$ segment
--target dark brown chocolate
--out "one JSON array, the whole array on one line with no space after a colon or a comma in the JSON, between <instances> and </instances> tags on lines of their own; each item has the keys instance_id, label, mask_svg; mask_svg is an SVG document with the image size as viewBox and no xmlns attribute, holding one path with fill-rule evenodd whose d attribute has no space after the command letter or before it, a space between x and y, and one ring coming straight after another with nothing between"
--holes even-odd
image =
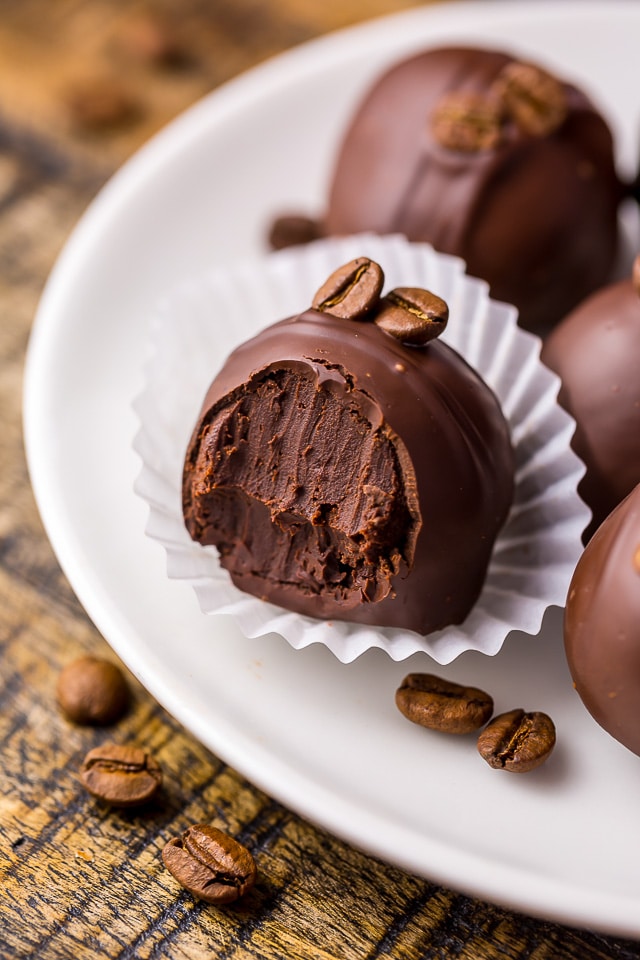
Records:
<instances>
[{"instance_id":1,"label":"dark brown chocolate","mask_svg":"<svg viewBox=\"0 0 640 960\"><path fill-rule=\"evenodd\" d=\"M586 541L613 509L640 481L640 296L632 280L628 279L608 287L591 296L552 331L543 346L542 359L562 379L559 401L575 419L577 426L571 445L586 465L587 471L579 486L579 493L593 511L593 520L585 534Z\"/></svg>"},{"instance_id":2,"label":"dark brown chocolate","mask_svg":"<svg viewBox=\"0 0 640 960\"><path fill-rule=\"evenodd\" d=\"M495 538L507 515L513 494L513 461L508 429L495 396L459 355L438 340L421 347L408 346L370 321L339 318L313 309L269 327L233 352L209 389L185 459L183 499L185 522L193 539L217 545L222 564L240 589L306 615L410 628L424 634L465 619L481 589Z\"/></svg>"},{"instance_id":3,"label":"dark brown chocolate","mask_svg":"<svg viewBox=\"0 0 640 960\"><path fill-rule=\"evenodd\" d=\"M470 273L489 282L493 298L516 304L522 325L543 333L587 295L609 281L617 247L617 209L623 192L615 171L612 136L606 122L582 91L504 53L466 47L430 50L392 67L371 89L354 116L339 151L329 195L325 229L332 236L368 231L405 234L411 240L431 242L439 251L462 256Z\"/></svg>"},{"instance_id":4,"label":"dark brown chocolate","mask_svg":"<svg viewBox=\"0 0 640 960\"><path fill-rule=\"evenodd\" d=\"M565 613L564 634L567 659L576 690L594 719L612 736L640 757L640 483L603 523L587 546L578 564L570 586Z\"/></svg>"}]
</instances>

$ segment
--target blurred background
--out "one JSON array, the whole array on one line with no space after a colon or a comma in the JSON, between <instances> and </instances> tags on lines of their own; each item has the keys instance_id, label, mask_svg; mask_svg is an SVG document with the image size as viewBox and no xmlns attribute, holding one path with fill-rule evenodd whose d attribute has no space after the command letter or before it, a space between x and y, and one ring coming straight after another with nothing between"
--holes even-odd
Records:
<instances>
[{"instance_id":1,"label":"blurred background","mask_svg":"<svg viewBox=\"0 0 640 960\"><path fill-rule=\"evenodd\" d=\"M74 154L107 169L124 159L131 151L197 98L265 58L321 34L380 15L420 5L403 0L325 0L321 5L303 0L128 0L2 0L0 7L0 81L1 135L0 148L5 153L10 138L41 137L52 146L73 142Z\"/></svg>"}]
</instances>

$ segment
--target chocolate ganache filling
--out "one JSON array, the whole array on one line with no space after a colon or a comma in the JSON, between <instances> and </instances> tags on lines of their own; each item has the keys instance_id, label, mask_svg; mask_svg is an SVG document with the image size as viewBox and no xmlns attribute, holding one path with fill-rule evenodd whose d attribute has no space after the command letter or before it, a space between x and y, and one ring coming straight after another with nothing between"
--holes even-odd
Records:
<instances>
[{"instance_id":1,"label":"chocolate ganache filling","mask_svg":"<svg viewBox=\"0 0 640 960\"><path fill-rule=\"evenodd\" d=\"M340 603L381 600L391 592L391 578L410 565L420 518L413 467L399 449L400 441L373 411L370 399L353 388L344 370L312 361L295 369L272 365L226 396L224 406L215 413L193 469L192 494L204 507L194 518L191 532L200 540L217 544L224 565L232 563L235 578L262 578Z\"/></svg>"},{"instance_id":2,"label":"chocolate ganache filling","mask_svg":"<svg viewBox=\"0 0 640 960\"><path fill-rule=\"evenodd\" d=\"M438 340L410 347L405 339L435 335L415 333L419 326L444 326L428 305L412 305L425 291L405 290L395 300L372 295L372 304L357 305L358 319L316 308L270 326L232 353L209 389L184 462L183 506L186 525L194 541L217 546L222 564L240 589L295 611L322 618L338 618L374 624L403 626L425 633L463 620L480 593L495 538L510 506L513 489L513 462L507 427L494 395L458 354ZM383 329L390 317L399 333L392 335ZM397 322L404 309L413 329ZM344 303L359 299L350 287Z\"/></svg>"}]
</instances>

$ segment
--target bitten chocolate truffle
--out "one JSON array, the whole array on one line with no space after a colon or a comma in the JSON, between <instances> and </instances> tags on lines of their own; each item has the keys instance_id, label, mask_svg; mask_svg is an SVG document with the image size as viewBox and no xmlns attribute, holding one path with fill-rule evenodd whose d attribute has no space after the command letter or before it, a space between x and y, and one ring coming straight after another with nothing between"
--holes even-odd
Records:
<instances>
[{"instance_id":1,"label":"bitten chocolate truffle","mask_svg":"<svg viewBox=\"0 0 640 960\"><path fill-rule=\"evenodd\" d=\"M560 402L574 418L577 424L572 446L586 465L587 471L579 486L579 493L593 512L593 520L585 535L586 540L614 508L640 481L640 258L637 258L632 277L609 286L591 296L552 331L543 346L542 359L561 379Z\"/></svg>"},{"instance_id":2,"label":"bitten chocolate truffle","mask_svg":"<svg viewBox=\"0 0 640 960\"><path fill-rule=\"evenodd\" d=\"M411 240L431 242L437 250L463 257L470 274L488 281L493 297L517 305L522 326L540 332L548 329L591 292L609 281L617 247L617 210L623 191L615 171L612 135L601 114L582 91L532 64L521 62L504 52L466 48L431 49L395 65L374 84L353 116L338 153L329 194L325 228L330 236L372 231L381 234L402 233Z\"/></svg>"},{"instance_id":3,"label":"bitten chocolate truffle","mask_svg":"<svg viewBox=\"0 0 640 960\"><path fill-rule=\"evenodd\" d=\"M364 257L337 270L314 298L314 308L270 326L234 351L208 389L184 464L183 509L187 528L193 540L218 547L221 563L240 589L294 611L317 617L405 627L425 634L464 619L480 593L496 536L508 513L513 493L513 459L508 428L493 392L458 354L436 338L447 322L447 304L427 291L404 287L381 297L382 269Z\"/></svg>"},{"instance_id":4,"label":"bitten chocolate truffle","mask_svg":"<svg viewBox=\"0 0 640 960\"><path fill-rule=\"evenodd\" d=\"M640 483L603 523L587 546L578 564L569 589L565 613L564 634L567 659L577 692L594 718L608 733L640 757Z\"/></svg>"}]
</instances>

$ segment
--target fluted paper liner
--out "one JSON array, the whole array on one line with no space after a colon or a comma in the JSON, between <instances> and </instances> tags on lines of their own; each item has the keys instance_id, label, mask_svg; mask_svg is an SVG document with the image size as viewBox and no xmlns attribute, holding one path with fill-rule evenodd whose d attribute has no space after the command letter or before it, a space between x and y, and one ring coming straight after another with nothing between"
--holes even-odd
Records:
<instances>
[{"instance_id":1,"label":"fluted paper liner","mask_svg":"<svg viewBox=\"0 0 640 960\"><path fill-rule=\"evenodd\" d=\"M203 613L232 615L248 638L277 632L295 648L323 642L341 662L351 662L370 647L382 647L397 662L421 650L443 665L470 648L494 656L511 630L538 633L545 610L551 605L563 606L571 577L582 550L581 535L591 516L576 491L585 467L569 447L575 423L557 404L559 381L540 361L540 339L518 328L516 308L490 300L487 284L467 275L462 260L435 252L428 244L412 244L401 237L362 236L325 240L214 271L184 284L153 313L150 329L150 355L145 372L145 387L134 404L141 424L134 445L143 462L135 490L150 506L146 533L166 549L168 576L189 583L195 590ZM498 397L510 426L516 461L516 486L513 507L496 542L482 593L464 623L425 636L403 629L319 620L288 611L239 591L219 564L216 549L192 542L184 526L181 505L181 478L185 452L207 388L231 350L269 324L307 309L316 290L335 268L360 255L379 261L385 272L385 290L402 285L428 288L448 302L451 316L443 338L477 370Z\"/></svg>"}]
</instances>

